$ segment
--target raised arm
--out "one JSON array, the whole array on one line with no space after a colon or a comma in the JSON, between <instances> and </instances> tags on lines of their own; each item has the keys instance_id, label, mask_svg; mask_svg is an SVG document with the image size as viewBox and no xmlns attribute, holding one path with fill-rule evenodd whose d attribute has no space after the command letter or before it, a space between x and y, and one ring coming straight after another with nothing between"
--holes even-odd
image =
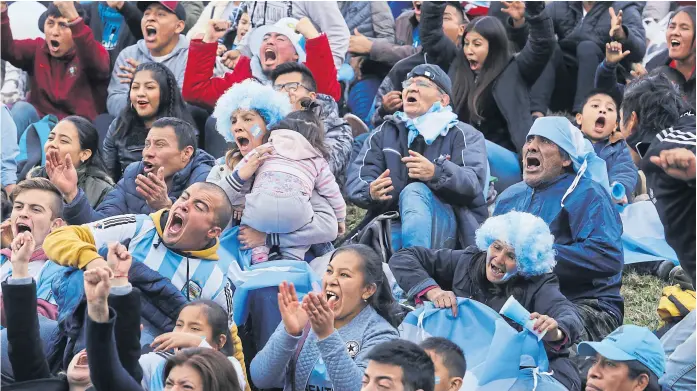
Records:
<instances>
[{"instance_id":1,"label":"raised arm","mask_svg":"<svg viewBox=\"0 0 697 391\"><path fill-rule=\"evenodd\" d=\"M28 72L33 72L33 62L35 54L39 47L45 44L45 40L41 38L20 40L14 40L10 25L6 2L0 3L0 51L2 59L11 63L16 67Z\"/></svg>"}]
</instances>

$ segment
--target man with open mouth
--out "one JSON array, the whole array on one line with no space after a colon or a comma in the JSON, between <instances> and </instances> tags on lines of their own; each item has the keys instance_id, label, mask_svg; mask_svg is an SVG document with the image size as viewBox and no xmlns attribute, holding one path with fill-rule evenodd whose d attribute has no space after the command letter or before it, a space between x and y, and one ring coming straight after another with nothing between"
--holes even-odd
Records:
<instances>
[{"instance_id":1,"label":"man with open mouth","mask_svg":"<svg viewBox=\"0 0 697 391\"><path fill-rule=\"evenodd\" d=\"M189 52L190 41L183 33L185 26L186 12L182 4L177 1L140 1L136 4L143 13L141 24L142 38L137 43L122 50L115 62L109 85L107 102L106 106L109 114L116 117L121 113L128 103L129 85L126 81L132 80L137 64L148 62L158 62L170 69L175 76L179 89L183 87L185 69ZM227 70L219 58L208 64L208 72L212 72L216 76L223 76Z\"/></svg>"},{"instance_id":2,"label":"man with open mouth","mask_svg":"<svg viewBox=\"0 0 697 391\"><path fill-rule=\"evenodd\" d=\"M44 248L49 257L61 265L89 270L94 268L107 266L103 256L97 251L115 242L124 243L132 257L134 263L141 263L160 274L165 279L155 283L153 290L164 289L160 284L171 283L189 301L200 299L213 300L226 310L229 316L228 324L231 328L233 345L239 343L232 315L232 287L226 275L231 259L219 259L220 234L232 218L232 208L225 192L215 184L202 182L189 185L171 206L148 214L127 214L111 217L88 224L67 226L54 232L46 238ZM140 343L150 343L157 334L146 327ZM234 354L243 363L243 356L241 350Z\"/></svg>"},{"instance_id":3,"label":"man with open mouth","mask_svg":"<svg viewBox=\"0 0 697 391\"><path fill-rule=\"evenodd\" d=\"M108 82L110 62L108 53L100 43L94 39L92 30L87 26L83 17L85 12L78 2L60 1L48 4L48 10L39 18L39 27L45 36L37 39L13 39L6 2L0 3L2 59L27 72L34 93L28 95L28 102L16 102L12 109L13 117L19 129L24 130L30 124L49 114L53 114L60 119L70 115L79 115L92 120L105 110L106 86Z\"/></svg>"},{"instance_id":4,"label":"man with open mouth","mask_svg":"<svg viewBox=\"0 0 697 391\"><path fill-rule=\"evenodd\" d=\"M622 324L624 305L620 292L622 272L624 261L621 243L622 225L619 215L612 202L608 189L607 170L603 161L595 155L592 145L568 119L561 117L548 117L537 119L529 133L522 151L523 181L506 189L499 197L494 215L501 215L513 210L530 213L543 219L550 227L550 231L555 236L556 265L554 271L558 278L561 291L575 306L583 322L582 340L599 341Z\"/></svg>"},{"instance_id":5,"label":"man with open mouth","mask_svg":"<svg viewBox=\"0 0 697 391\"><path fill-rule=\"evenodd\" d=\"M91 207L83 190L77 187L77 178L74 165L65 163L58 167L52 181L63 194L65 205L65 219L70 224L84 224L108 217L129 213L148 214L170 206L181 195L185 188L195 183L205 181L215 161L208 153L197 148L196 132L192 125L178 118L164 117L154 122L146 138L142 161L131 163L125 170L122 178L95 209Z\"/></svg>"},{"instance_id":6,"label":"man with open mouth","mask_svg":"<svg viewBox=\"0 0 697 391\"><path fill-rule=\"evenodd\" d=\"M388 118L378 130L369 136L360 152L347 171L346 194L354 204L369 210L368 219L385 212L398 211L401 217L393 222L393 245L395 249L417 246L428 248L447 248L466 247L474 243L474 232L488 215L484 195L487 183L485 142L483 134L469 125L459 122L450 105L452 84L447 74L437 65L423 64L414 67L402 85L403 110Z\"/></svg>"}]
</instances>

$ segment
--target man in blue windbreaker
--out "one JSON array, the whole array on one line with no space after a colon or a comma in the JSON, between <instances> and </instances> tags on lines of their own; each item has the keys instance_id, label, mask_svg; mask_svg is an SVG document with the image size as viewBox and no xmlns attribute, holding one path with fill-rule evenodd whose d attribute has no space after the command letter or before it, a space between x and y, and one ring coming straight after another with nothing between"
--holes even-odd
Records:
<instances>
[{"instance_id":1,"label":"man in blue windbreaker","mask_svg":"<svg viewBox=\"0 0 697 391\"><path fill-rule=\"evenodd\" d=\"M622 272L624 262L621 241L622 223L609 194L605 164L595 153L591 144L567 119L560 117L539 118L531 128L522 151L523 167L523 181L509 188L500 195L493 215L499 215L514 210L531 213L540 217L548 224L554 237L557 264L554 271L558 275L561 292L575 305L584 325L581 340L599 341L622 324L624 307L620 293Z\"/></svg>"}]
</instances>

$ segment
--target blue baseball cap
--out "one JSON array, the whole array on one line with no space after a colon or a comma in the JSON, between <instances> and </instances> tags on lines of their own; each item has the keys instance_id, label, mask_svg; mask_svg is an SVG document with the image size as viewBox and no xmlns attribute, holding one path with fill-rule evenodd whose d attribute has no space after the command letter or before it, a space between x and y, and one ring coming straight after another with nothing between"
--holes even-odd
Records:
<instances>
[{"instance_id":1,"label":"blue baseball cap","mask_svg":"<svg viewBox=\"0 0 697 391\"><path fill-rule=\"evenodd\" d=\"M624 325L615 330L600 342L583 342L578 345L578 354L581 356L594 356L596 353L612 361L637 361L644 365L650 370L659 378L665 373L665 355L664 350L658 338L647 328L634 325Z\"/></svg>"}]
</instances>

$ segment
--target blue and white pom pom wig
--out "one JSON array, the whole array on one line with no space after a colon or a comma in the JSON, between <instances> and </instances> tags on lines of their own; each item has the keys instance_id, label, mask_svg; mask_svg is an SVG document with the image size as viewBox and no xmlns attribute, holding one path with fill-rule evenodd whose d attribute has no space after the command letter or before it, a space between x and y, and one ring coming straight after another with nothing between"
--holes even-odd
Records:
<instances>
[{"instance_id":1,"label":"blue and white pom pom wig","mask_svg":"<svg viewBox=\"0 0 697 391\"><path fill-rule=\"evenodd\" d=\"M488 218L476 232L476 246L483 251L487 251L491 244L498 240L514 248L516 256L518 274L529 277L551 272L556 264L555 257L555 250L553 249L554 237L550 232L548 225L540 218L528 213L513 211L505 214Z\"/></svg>"},{"instance_id":2,"label":"blue and white pom pom wig","mask_svg":"<svg viewBox=\"0 0 697 391\"><path fill-rule=\"evenodd\" d=\"M239 109L256 111L265 121L267 128L277 123L292 111L292 107L287 96L279 92L275 91L272 87L264 85L250 79L248 79L240 83L234 85L230 88L218 99L213 115L216 119L216 130L229 142L235 142L232 132L232 124L231 117L234 112Z\"/></svg>"}]
</instances>

